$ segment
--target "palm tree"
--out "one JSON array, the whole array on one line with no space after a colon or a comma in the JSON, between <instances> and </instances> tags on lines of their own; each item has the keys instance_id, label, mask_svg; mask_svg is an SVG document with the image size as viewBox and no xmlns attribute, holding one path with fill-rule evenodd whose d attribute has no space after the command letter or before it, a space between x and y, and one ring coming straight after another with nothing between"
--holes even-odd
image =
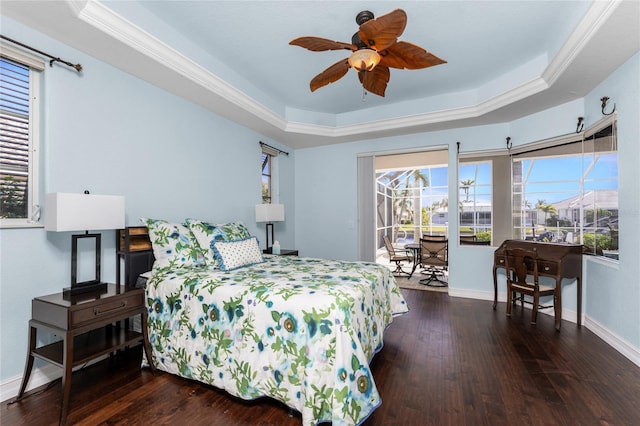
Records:
<instances>
[{"instance_id":1,"label":"palm tree","mask_svg":"<svg viewBox=\"0 0 640 426\"><path fill-rule=\"evenodd\" d=\"M544 204L546 205L540 207L540 211L541 209L545 214L545 219L544 221L546 227L547 218L548 213L549 214L553 215L552 216L557 214L557 209L551 204Z\"/></svg>"},{"instance_id":2,"label":"palm tree","mask_svg":"<svg viewBox=\"0 0 640 426\"><path fill-rule=\"evenodd\" d=\"M422 194L422 189L429 186L429 178L419 169L414 169L411 174L411 183L413 199L414 235L414 241L421 235L422 219L422 204L421 200Z\"/></svg>"},{"instance_id":3,"label":"palm tree","mask_svg":"<svg viewBox=\"0 0 640 426\"><path fill-rule=\"evenodd\" d=\"M411 209L412 203L409 197L409 190L405 188L400 190L394 190L394 195L393 199L394 205L394 221L400 223L406 213Z\"/></svg>"},{"instance_id":4,"label":"palm tree","mask_svg":"<svg viewBox=\"0 0 640 426\"><path fill-rule=\"evenodd\" d=\"M411 170L402 170L386 172L384 175L384 185L391 189L393 202L392 213L392 221L399 224L406 217L406 222L413 223L418 226L421 219L420 204L421 193L418 189L429 185L429 178L419 169L413 169Z\"/></svg>"},{"instance_id":5,"label":"palm tree","mask_svg":"<svg viewBox=\"0 0 640 426\"><path fill-rule=\"evenodd\" d=\"M536 205L536 209L541 211L545 214L544 219L544 223L545 227L546 225L548 214L551 214L552 216L557 214L557 209L551 204L547 204L545 199L539 199Z\"/></svg>"},{"instance_id":6,"label":"palm tree","mask_svg":"<svg viewBox=\"0 0 640 426\"><path fill-rule=\"evenodd\" d=\"M419 202L420 192L411 189L424 187L429 185L428 177L422 173L423 172L417 168L406 173L403 184L404 188L400 194L408 200L405 202L400 204L401 208L399 216L401 219L407 211L409 207L416 208L419 206ZM417 215L412 211L410 215L414 220ZM409 202L408 198L412 195L414 200Z\"/></svg>"},{"instance_id":7,"label":"palm tree","mask_svg":"<svg viewBox=\"0 0 640 426\"><path fill-rule=\"evenodd\" d=\"M472 179L469 179L461 181L461 187L465 193L465 202L468 202L469 200L469 190L470 186L474 184L476 180Z\"/></svg>"}]
</instances>

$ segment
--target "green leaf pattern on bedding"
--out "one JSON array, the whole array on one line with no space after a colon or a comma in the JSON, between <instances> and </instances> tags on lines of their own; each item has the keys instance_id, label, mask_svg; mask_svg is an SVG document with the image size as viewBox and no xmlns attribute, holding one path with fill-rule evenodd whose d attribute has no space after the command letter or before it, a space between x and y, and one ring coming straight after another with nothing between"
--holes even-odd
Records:
<instances>
[{"instance_id":1,"label":"green leaf pattern on bedding","mask_svg":"<svg viewBox=\"0 0 640 426\"><path fill-rule=\"evenodd\" d=\"M383 330L392 322L393 317L407 312L408 308L394 279L385 267L373 263L332 261L284 256L265 256L266 262L227 272L205 268L157 269L147 283L148 328L154 364L159 369L221 388L236 396L246 399L270 396L301 412L304 426L331 421L334 425L362 423L381 402L368 363L383 346Z\"/></svg>"}]
</instances>

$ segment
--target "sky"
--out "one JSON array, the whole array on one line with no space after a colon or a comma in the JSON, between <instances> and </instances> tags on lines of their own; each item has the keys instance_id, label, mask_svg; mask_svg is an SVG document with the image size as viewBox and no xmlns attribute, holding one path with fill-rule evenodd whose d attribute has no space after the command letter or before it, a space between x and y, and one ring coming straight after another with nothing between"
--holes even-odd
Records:
<instances>
[{"instance_id":1,"label":"sky","mask_svg":"<svg viewBox=\"0 0 640 426\"><path fill-rule=\"evenodd\" d=\"M525 198L533 207L542 199L548 204L575 197L580 193L580 186L584 185L585 191L599 189L617 189L618 170L617 165L617 153L599 153L595 162L593 156L586 155L583 159L581 155L566 157L527 159L522 160L522 175L525 182ZM469 194L471 200L474 196L477 203L490 204L492 197L491 192L492 174L490 161L485 162L460 164L458 170L459 182L473 180L475 188L471 188ZM448 197L448 167L433 167L420 170L429 180L429 186L422 190L423 206L430 206L434 203ZM461 198L465 198L465 193L460 189Z\"/></svg>"}]
</instances>

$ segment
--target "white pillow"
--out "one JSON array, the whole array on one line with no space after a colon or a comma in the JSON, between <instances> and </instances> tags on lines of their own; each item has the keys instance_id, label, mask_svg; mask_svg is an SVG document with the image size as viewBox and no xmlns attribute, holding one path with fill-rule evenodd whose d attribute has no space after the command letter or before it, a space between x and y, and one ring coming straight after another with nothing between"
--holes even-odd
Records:
<instances>
[{"instance_id":1,"label":"white pillow","mask_svg":"<svg viewBox=\"0 0 640 426\"><path fill-rule=\"evenodd\" d=\"M265 262L260 250L256 236L250 238L232 241L214 241L211 245L217 259L219 268L224 271L227 271L250 265Z\"/></svg>"},{"instance_id":2,"label":"white pillow","mask_svg":"<svg viewBox=\"0 0 640 426\"><path fill-rule=\"evenodd\" d=\"M188 227L198 242L205 256L205 260L210 266L217 267L218 261L213 250L213 242L218 240L233 241L252 237L245 225L241 222L233 222L218 224L214 224L196 219L187 218L185 221L186 226Z\"/></svg>"},{"instance_id":3,"label":"white pillow","mask_svg":"<svg viewBox=\"0 0 640 426\"><path fill-rule=\"evenodd\" d=\"M182 224L169 222L164 220L158 220L146 218L141 218L141 221L147 226L155 258L154 269L167 267L176 268L199 266L204 266L204 255L197 241L189 229Z\"/></svg>"}]
</instances>

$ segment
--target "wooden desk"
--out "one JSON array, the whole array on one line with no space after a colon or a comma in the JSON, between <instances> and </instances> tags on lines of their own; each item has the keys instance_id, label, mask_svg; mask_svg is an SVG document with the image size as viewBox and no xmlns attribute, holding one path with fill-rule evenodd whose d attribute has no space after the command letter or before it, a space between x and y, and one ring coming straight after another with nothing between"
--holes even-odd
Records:
<instances>
[{"instance_id":1,"label":"wooden desk","mask_svg":"<svg viewBox=\"0 0 640 426\"><path fill-rule=\"evenodd\" d=\"M494 283L494 298L493 309L496 310L497 300L497 268L505 269L505 249L521 248L536 251L538 255L538 275L555 278L554 306L556 307L555 322L556 329L560 330L562 308L561 291L561 285L562 279L570 279L575 278L577 283L577 324L581 327L582 303L582 257L583 249L581 245L564 244L519 240L505 240L494 253L493 277Z\"/></svg>"},{"instance_id":2,"label":"wooden desk","mask_svg":"<svg viewBox=\"0 0 640 426\"><path fill-rule=\"evenodd\" d=\"M144 351L151 369L153 370L150 345L148 340L146 323L147 313L145 305L143 289L129 289L109 283L107 293L95 295L87 294L81 296L82 300L64 300L62 292L35 298L32 302L32 318L29 322L29 347L21 387L15 401L22 398L32 370L34 358L39 358L63 368L62 385L63 393L60 417L60 424L65 425L68 412L72 371L73 367L83 364L98 357L140 342L144 344ZM37 348L37 330L45 330L55 335L62 336L63 340ZM141 315L141 332L130 330L116 323L137 315Z\"/></svg>"}]
</instances>

